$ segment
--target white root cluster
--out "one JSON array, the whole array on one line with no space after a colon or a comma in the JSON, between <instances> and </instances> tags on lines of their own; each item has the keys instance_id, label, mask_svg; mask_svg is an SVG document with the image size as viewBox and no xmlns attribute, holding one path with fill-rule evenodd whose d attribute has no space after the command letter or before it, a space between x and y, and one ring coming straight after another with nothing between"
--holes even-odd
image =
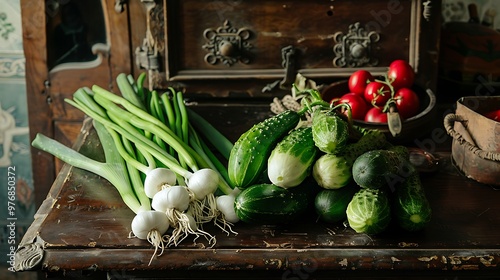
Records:
<instances>
[{"instance_id":1,"label":"white root cluster","mask_svg":"<svg viewBox=\"0 0 500 280\"><path fill-rule=\"evenodd\" d=\"M170 236L164 238L167 247L176 246L190 235L194 235L196 240L201 236L205 237L208 242L210 247L215 244L215 238L208 233L202 230L201 225L214 218L206 215L204 200L199 201L187 186L177 186L167 186L153 197L152 202L152 207L155 211L159 211L165 213L173 230Z\"/></svg>"},{"instance_id":2,"label":"white root cluster","mask_svg":"<svg viewBox=\"0 0 500 280\"><path fill-rule=\"evenodd\" d=\"M170 227L170 223L166 214L158 211L152 210L138 212L132 221L131 225L132 231L129 235L129 238L136 236L135 237L146 240L154 246L155 250L150 260L150 265L154 257L157 253L158 249L162 249L158 255L158 256L162 254L165 248L164 235Z\"/></svg>"},{"instance_id":3,"label":"white root cluster","mask_svg":"<svg viewBox=\"0 0 500 280\"><path fill-rule=\"evenodd\" d=\"M216 203L217 215L214 220L214 224L229 235L231 234L238 234L232 230L232 226L239 221L239 219L235 212L234 207L234 203L236 194L229 194L227 195L222 195L217 197L215 203Z\"/></svg>"}]
</instances>

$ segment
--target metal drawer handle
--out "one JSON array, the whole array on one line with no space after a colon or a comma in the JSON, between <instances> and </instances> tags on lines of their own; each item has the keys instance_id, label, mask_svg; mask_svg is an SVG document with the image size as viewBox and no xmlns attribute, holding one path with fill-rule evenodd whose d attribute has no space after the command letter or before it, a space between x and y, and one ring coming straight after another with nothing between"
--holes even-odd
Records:
<instances>
[{"instance_id":1,"label":"metal drawer handle","mask_svg":"<svg viewBox=\"0 0 500 280\"><path fill-rule=\"evenodd\" d=\"M263 88L262 92L270 92L279 87L281 89L287 90L290 89L295 80L298 67L297 62L297 58L299 51L294 46L290 45L281 49L282 66L285 70L285 74L282 80L278 80L271 83L267 85Z\"/></svg>"},{"instance_id":2,"label":"metal drawer handle","mask_svg":"<svg viewBox=\"0 0 500 280\"><path fill-rule=\"evenodd\" d=\"M252 35L252 31L247 28L234 28L227 19L222 26L217 28L209 28L204 30L203 35L207 42L201 47L209 52L207 53L204 59L208 64L214 65L218 63L219 61L228 66L231 66L236 63L239 62L246 64L250 63L249 51L253 46L248 41Z\"/></svg>"}]
</instances>

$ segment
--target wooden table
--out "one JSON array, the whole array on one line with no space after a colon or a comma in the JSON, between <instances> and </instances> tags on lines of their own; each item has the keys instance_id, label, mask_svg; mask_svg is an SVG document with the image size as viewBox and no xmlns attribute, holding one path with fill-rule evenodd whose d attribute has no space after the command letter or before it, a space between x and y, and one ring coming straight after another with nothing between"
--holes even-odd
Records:
<instances>
[{"instance_id":1,"label":"wooden table","mask_svg":"<svg viewBox=\"0 0 500 280\"><path fill-rule=\"evenodd\" d=\"M200 238L195 244L189 238L177 247L168 249L148 265L154 249L147 242L128 237L133 213L124 205L116 191L108 182L93 174L66 165L55 181L47 197L35 216L35 220L22 240L17 253L16 266L19 270L41 270L51 277L104 278L119 278L136 277L141 278L210 279L233 278L252 279L258 277L264 279L343 279L350 277L361 279L407 278L412 279L499 279L500 272L500 193L491 186L482 185L464 177L452 166L448 143L436 142L434 154L440 158L438 172L422 173L422 179L433 210L432 222L422 232L408 233L391 226L387 232L378 236L359 234L341 224L327 224L316 222L313 215L288 226L267 226L238 223L233 228L238 234L226 235L217 227L208 224L205 230L216 235L217 243L211 248ZM267 106L237 107L221 107L215 110L205 107L195 108L232 140L253 123L268 116ZM85 154L94 155L98 158L101 153L97 136L86 121L75 147Z\"/></svg>"}]
</instances>

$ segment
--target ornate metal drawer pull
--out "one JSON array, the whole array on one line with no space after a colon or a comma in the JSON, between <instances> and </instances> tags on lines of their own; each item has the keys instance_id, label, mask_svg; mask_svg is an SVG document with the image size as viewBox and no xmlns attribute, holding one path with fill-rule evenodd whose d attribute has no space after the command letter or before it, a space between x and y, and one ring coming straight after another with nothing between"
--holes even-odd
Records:
<instances>
[{"instance_id":1,"label":"ornate metal drawer pull","mask_svg":"<svg viewBox=\"0 0 500 280\"><path fill-rule=\"evenodd\" d=\"M230 22L227 19L222 26L215 29L211 28L204 30L203 35L207 40L207 41L202 47L210 52L204 58L207 63L214 65L220 61L224 64L230 66L239 61L240 62L246 64L250 63L249 51L253 46L248 41L253 33L247 28L236 28L231 26Z\"/></svg>"},{"instance_id":2,"label":"ornate metal drawer pull","mask_svg":"<svg viewBox=\"0 0 500 280\"><path fill-rule=\"evenodd\" d=\"M372 44L379 41L380 37L378 33L373 31L369 32L364 29L359 22L349 25L349 34L344 34L341 32L334 33L334 39L336 43L333 48L333 51L336 57L332 60L335 67L350 67L373 66L378 65L378 59L372 57L372 51L373 47Z\"/></svg>"}]
</instances>

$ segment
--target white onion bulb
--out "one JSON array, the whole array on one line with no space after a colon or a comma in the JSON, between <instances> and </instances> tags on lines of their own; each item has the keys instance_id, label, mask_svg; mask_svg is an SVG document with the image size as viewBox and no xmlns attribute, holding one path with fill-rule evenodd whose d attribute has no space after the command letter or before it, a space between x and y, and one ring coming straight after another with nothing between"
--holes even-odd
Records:
<instances>
[{"instance_id":1,"label":"white onion bulb","mask_svg":"<svg viewBox=\"0 0 500 280\"><path fill-rule=\"evenodd\" d=\"M149 198L153 198L156 193L160 191L166 186L171 186L176 184L176 174L172 170L165 168L156 168L149 171L146 175L144 183L144 190L146 194Z\"/></svg>"},{"instance_id":2,"label":"white onion bulb","mask_svg":"<svg viewBox=\"0 0 500 280\"><path fill-rule=\"evenodd\" d=\"M239 218L236 214L234 206L235 200L235 196L233 195L221 195L216 198L217 209L224 215L224 219L229 222L234 223L238 222L240 220Z\"/></svg>"},{"instance_id":3,"label":"white onion bulb","mask_svg":"<svg viewBox=\"0 0 500 280\"><path fill-rule=\"evenodd\" d=\"M175 209L182 212L188 209L190 202L189 192L187 191L186 187L182 186L170 186L172 187L165 188L154 195L151 205L152 205L152 208L158 211L165 212L169 209Z\"/></svg>"},{"instance_id":4,"label":"white onion bulb","mask_svg":"<svg viewBox=\"0 0 500 280\"><path fill-rule=\"evenodd\" d=\"M217 190L219 182L219 176L217 172L212 169L208 168L204 168L196 171L189 177L186 183L189 189L192 190L195 195L196 199L201 200L205 198L209 194L213 193Z\"/></svg>"},{"instance_id":5,"label":"white onion bulb","mask_svg":"<svg viewBox=\"0 0 500 280\"><path fill-rule=\"evenodd\" d=\"M140 212L134 217L131 223L131 228L134 235L140 239L147 239L149 234L153 231L157 231L161 235L165 233L168 229L170 227L168 218L166 214L158 211L150 210Z\"/></svg>"}]
</instances>

